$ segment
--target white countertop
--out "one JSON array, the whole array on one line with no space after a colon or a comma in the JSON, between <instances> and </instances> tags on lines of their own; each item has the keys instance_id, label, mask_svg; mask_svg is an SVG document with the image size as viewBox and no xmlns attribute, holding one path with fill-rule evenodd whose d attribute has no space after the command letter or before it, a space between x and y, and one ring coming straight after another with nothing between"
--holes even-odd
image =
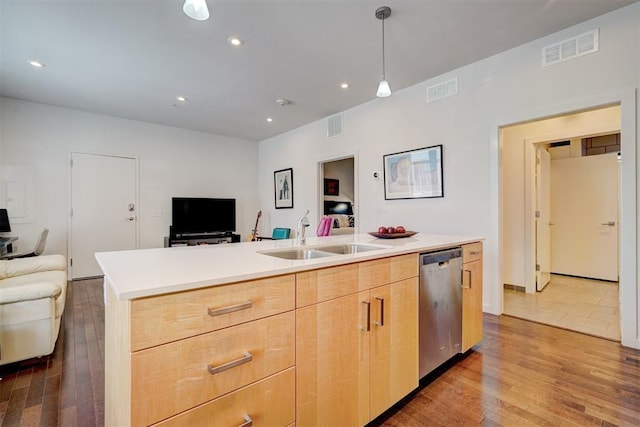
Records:
<instances>
[{"instance_id":1,"label":"white countertop","mask_svg":"<svg viewBox=\"0 0 640 427\"><path fill-rule=\"evenodd\" d=\"M443 235L431 235L419 233L414 236L396 239L381 239L365 234L343 236L309 237L304 247L309 248L331 244L360 243L380 246L382 249L352 254L338 255L306 260L286 260L259 253L264 251L297 247L294 239L224 244L95 253L96 258L105 275L106 280L119 300L132 299L229 283L338 265L396 255L439 249L484 240L478 237Z\"/></svg>"}]
</instances>

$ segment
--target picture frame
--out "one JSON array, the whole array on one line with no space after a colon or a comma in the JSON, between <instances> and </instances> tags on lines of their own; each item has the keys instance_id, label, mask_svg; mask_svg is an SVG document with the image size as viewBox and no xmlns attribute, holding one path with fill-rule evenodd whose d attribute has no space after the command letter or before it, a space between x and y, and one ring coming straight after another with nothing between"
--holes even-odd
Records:
<instances>
[{"instance_id":1,"label":"picture frame","mask_svg":"<svg viewBox=\"0 0 640 427\"><path fill-rule=\"evenodd\" d=\"M282 209L293 208L293 172L292 168L279 170L274 172L274 191L275 209Z\"/></svg>"},{"instance_id":2,"label":"picture frame","mask_svg":"<svg viewBox=\"0 0 640 427\"><path fill-rule=\"evenodd\" d=\"M385 200L427 198L439 198L444 197L443 172L443 145L437 145L428 147L383 155Z\"/></svg>"},{"instance_id":3,"label":"picture frame","mask_svg":"<svg viewBox=\"0 0 640 427\"><path fill-rule=\"evenodd\" d=\"M339 194L339 179L324 178L324 195L333 196L338 196Z\"/></svg>"}]
</instances>

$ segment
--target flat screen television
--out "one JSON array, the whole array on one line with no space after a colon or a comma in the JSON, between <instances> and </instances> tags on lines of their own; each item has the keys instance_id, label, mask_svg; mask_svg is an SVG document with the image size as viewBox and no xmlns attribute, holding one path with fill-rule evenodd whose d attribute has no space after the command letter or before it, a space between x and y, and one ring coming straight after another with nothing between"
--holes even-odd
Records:
<instances>
[{"instance_id":1,"label":"flat screen television","mask_svg":"<svg viewBox=\"0 0 640 427\"><path fill-rule=\"evenodd\" d=\"M0 232L11 232L11 229L8 214L7 209L0 209Z\"/></svg>"},{"instance_id":2,"label":"flat screen television","mask_svg":"<svg viewBox=\"0 0 640 427\"><path fill-rule=\"evenodd\" d=\"M336 214L340 214L353 215L353 211L351 202L347 201L332 201L324 200L324 215Z\"/></svg>"},{"instance_id":3,"label":"flat screen television","mask_svg":"<svg viewBox=\"0 0 640 427\"><path fill-rule=\"evenodd\" d=\"M234 232L236 229L236 199L174 197L172 200L172 234L191 233L195 234L200 233L223 233Z\"/></svg>"}]
</instances>

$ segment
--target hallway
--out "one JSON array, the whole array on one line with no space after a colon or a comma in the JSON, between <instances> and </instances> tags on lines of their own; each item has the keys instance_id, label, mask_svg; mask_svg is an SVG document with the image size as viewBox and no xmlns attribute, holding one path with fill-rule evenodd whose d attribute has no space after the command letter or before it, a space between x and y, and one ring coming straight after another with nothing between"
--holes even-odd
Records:
<instances>
[{"instance_id":1,"label":"hallway","mask_svg":"<svg viewBox=\"0 0 640 427\"><path fill-rule=\"evenodd\" d=\"M520 318L534 321L620 342L620 315L618 297L618 283L557 275L552 275L550 283L540 292L530 294L505 287L504 292L504 314Z\"/></svg>"}]
</instances>

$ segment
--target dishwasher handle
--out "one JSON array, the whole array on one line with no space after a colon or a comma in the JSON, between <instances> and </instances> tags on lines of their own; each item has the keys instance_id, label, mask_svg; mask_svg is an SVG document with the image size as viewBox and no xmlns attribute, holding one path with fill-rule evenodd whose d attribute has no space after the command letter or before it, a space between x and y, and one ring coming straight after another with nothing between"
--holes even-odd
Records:
<instances>
[{"instance_id":1,"label":"dishwasher handle","mask_svg":"<svg viewBox=\"0 0 640 427\"><path fill-rule=\"evenodd\" d=\"M420 265L423 266L432 264L436 264L440 265L442 263L447 262L455 258L462 258L462 248L456 248L440 251L424 253L420 254Z\"/></svg>"}]
</instances>

